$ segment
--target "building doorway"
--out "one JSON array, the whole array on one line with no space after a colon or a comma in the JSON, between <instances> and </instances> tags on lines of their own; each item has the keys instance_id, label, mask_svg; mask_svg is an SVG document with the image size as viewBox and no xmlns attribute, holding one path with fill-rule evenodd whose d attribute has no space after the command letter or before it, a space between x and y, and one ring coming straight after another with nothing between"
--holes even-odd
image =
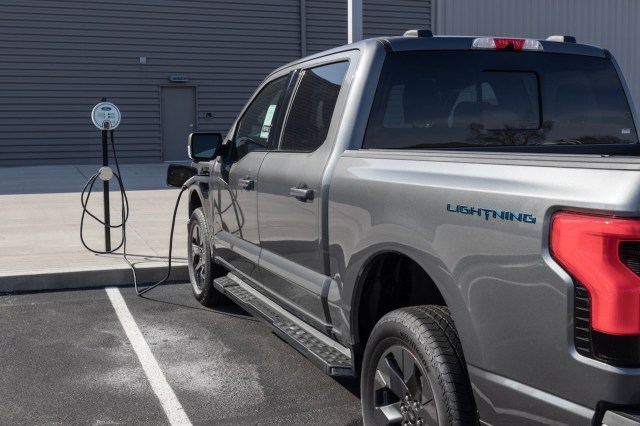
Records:
<instances>
[{"instance_id":1,"label":"building doorway","mask_svg":"<svg viewBox=\"0 0 640 426\"><path fill-rule=\"evenodd\" d=\"M189 161L187 149L187 138L190 133L196 131L196 108L195 87L191 86L184 86L182 87L161 87L161 114L162 148L162 160L166 162L171 161Z\"/></svg>"}]
</instances>

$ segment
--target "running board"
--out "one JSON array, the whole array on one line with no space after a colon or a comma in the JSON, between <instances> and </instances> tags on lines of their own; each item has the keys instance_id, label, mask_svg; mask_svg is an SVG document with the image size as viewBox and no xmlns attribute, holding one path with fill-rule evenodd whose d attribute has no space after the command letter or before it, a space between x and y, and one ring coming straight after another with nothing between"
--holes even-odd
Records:
<instances>
[{"instance_id":1,"label":"running board","mask_svg":"<svg viewBox=\"0 0 640 426\"><path fill-rule=\"evenodd\" d=\"M331 376L354 376L348 349L302 322L268 299L235 276L230 274L214 280L214 287L229 298L253 315L263 320L272 327L276 334L306 357L327 374Z\"/></svg>"}]
</instances>

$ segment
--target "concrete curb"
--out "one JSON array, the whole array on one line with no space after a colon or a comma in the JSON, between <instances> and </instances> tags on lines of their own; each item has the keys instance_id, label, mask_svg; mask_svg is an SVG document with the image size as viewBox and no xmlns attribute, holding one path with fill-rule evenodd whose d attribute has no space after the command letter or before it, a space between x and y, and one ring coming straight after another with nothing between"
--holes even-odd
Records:
<instances>
[{"instance_id":1,"label":"concrete curb","mask_svg":"<svg viewBox=\"0 0 640 426\"><path fill-rule=\"evenodd\" d=\"M28 275L0 276L0 293L16 293L53 290L62 290L97 287L133 285L133 277L131 269L125 265L124 267L94 270L51 272ZM164 278L167 272L167 265L160 266L136 267L136 274L138 285L143 287L157 282ZM169 280L188 280L188 266L184 264L172 265L171 274Z\"/></svg>"}]
</instances>

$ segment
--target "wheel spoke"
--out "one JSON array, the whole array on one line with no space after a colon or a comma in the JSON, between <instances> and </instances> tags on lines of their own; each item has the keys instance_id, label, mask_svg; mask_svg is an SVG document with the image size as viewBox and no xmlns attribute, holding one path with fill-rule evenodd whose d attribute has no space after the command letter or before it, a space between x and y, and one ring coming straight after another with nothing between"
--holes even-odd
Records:
<instances>
[{"instance_id":1,"label":"wheel spoke","mask_svg":"<svg viewBox=\"0 0 640 426\"><path fill-rule=\"evenodd\" d=\"M194 244L192 244L192 254L195 256L202 256L202 251L203 251L201 246Z\"/></svg>"},{"instance_id":2,"label":"wheel spoke","mask_svg":"<svg viewBox=\"0 0 640 426\"><path fill-rule=\"evenodd\" d=\"M389 351L395 360L398 366L399 370L404 377L405 371L405 360L408 354L403 348L398 346L393 346Z\"/></svg>"},{"instance_id":3,"label":"wheel spoke","mask_svg":"<svg viewBox=\"0 0 640 426\"><path fill-rule=\"evenodd\" d=\"M417 413L418 417L422 419L426 425L431 425L438 426L437 410L432 389L427 378L424 375L420 374L419 381L419 386L421 390L420 395L420 399L415 400L420 401L420 408Z\"/></svg>"},{"instance_id":4,"label":"wheel spoke","mask_svg":"<svg viewBox=\"0 0 640 426\"><path fill-rule=\"evenodd\" d=\"M434 397L432 389L426 377L421 375L420 379L421 393L421 398L420 403L424 406L430 404L434 402Z\"/></svg>"},{"instance_id":5,"label":"wheel spoke","mask_svg":"<svg viewBox=\"0 0 640 426\"><path fill-rule=\"evenodd\" d=\"M204 285L204 270L205 269L201 268L197 270L196 271L196 280L198 288L202 289Z\"/></svg>"},{"instance_id":6,"label":"wheel spoke","mask_svg":"<svg viewBox=\"0 0 640 426\"><path fill-rule=\"evenodd\" d=\"M406 359L404 374L405 374L405 381L410 394L412 398L416 401L422 401L422 397L423 391L421 381L422 375L419 368L413 360Z\"/></svg>"},{"instance_id":7,"label":"wheel spoke","mask_svg":"<svg viewBox=\"0 0 640 426\"><path fill-rule=\"evenodd\" d=\"M400 411L400 402L396 402L396 403L380 407L376 407L374 411L375 425L400 425L403 419L403 417Z\"/></svg>"},{"instance_id":8,"label":"wheel spoke","mask_svg":"<svg viewBox=\"0 0 640 426\"><path fill-rule=\"evenodd\" d=\"M193 237L194 243L198 245L199 246L201 246L201 240L200 231L200 227L197 225L196 225L193 230Z\"/></svg>"},{"instance_id":9,"label":"wheel spoke","mask_svg":"<svg viewBox=\"0 0 640 426\"><path fill-rule=\"evenodd\" d=\"M382 370L383 369L377 369L374 378L374 392L376 392L383 389L387 389L389 380L388 374L385 374L386 369Z\"/></svg>"},{"instance_id":10,"label":"wheel spoke","mask_svg":"<svg viewBox=\"0 0 640 426\"><path fill-rule=\"evenodd\" d=\"M406 394L409 394L409 390L406 385L404 381L404 376L397 361L394 357L385 357L384 360L386 364L389 378L388 387L399 399L403 399Z\"/></svg>"},{"instance_id":11,"label":"wheel spoke","mask_svg":"<svg viewBox=\"0 0 640 426\"><path fill-rule=\"evenodd\" d=\"M437 411L435 401L431 400L427 405L423 405L417 413L418 417L422 419L426 425L431 425L438 426Z\"/></svg>"}]
</instances>

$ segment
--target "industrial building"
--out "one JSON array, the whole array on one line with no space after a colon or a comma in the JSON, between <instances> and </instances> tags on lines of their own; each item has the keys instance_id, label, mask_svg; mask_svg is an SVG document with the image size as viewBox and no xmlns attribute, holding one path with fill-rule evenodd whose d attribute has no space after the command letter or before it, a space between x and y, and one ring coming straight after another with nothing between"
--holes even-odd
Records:
<instances>
[{"instance_id":1,"label":"industrial building","mask_svg":"<svg viewBox=\"0 0 640 426\"><path fill-rule=\"evenodd\" d=\"M285 63L347 42L347 0L126 0L3 0L0 4L0 158L0 166L99 163L101 156L100 132L93 126L90 116L93 106L104 98L121 108L122 122L114 134L121 162L152 162L186 160L186 135L194 130L225 132L257 85L272 70ZM544 38L551 34L572 34L581 42L608 47L619 60L636 99L640 99L640 55L635 44L640 38L640 5L634 0L363 0L363 36L398 35L411 28L431 29L437 34L503 35Z\"/></svg>"}]
</instances>

